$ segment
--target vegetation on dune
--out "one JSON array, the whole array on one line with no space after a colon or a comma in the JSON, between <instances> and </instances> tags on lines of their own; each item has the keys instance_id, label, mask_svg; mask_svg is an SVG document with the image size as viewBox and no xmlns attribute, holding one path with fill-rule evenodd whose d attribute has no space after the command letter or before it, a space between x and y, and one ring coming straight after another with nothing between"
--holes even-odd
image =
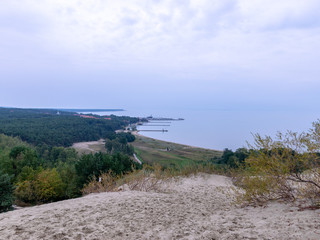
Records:
<instances>
[{"instance_id":1,"label":"vegetation on dune","mask_svg":"<svg viewBox=\"0 0 320 240\"><path fill-rule=\"evenodd\" d=\"M155 164L152 166L148 165L144 165L143 169L136 170L136 169L129 173L122 175L116 175L111 171L106 173L102 173L99 177L100 182L94 178L87 184L85 186L82 191L84 195L92 193L105 192L121 191L125 188L136 191L161 191L164 183L168 182L170 176L167 171L162 168L159 164Z\"/></svg>"},{"instance_id":2,"label":"vegetation on dune","mask_svg":"<svg viewBox=\"0 0 320 240\"><path fill-rule=\"evenodd\" d=\"M134 170L125 174L117 175L111 171L103 173L99 176L99 182L96 178L92 178L90 182L84 185L82 192L84 195L94 193L120 191L127 189L137 191L145 191L166 192L166 183L167 183L176 177L193 175L199 173L222 173L213 165L206 165L200 164L186 165L178 169L176 168L165 168L158 164L148 165L149 164L144 164L142 169L132 169Z\"/></svg>"},{"instance_id":3,"label":"vegetation on dune","mask_svg":"<svg viewBox=\"0 0 320 240\"><path fill-rule=\"evenodd\" d=\"M313 123L313 128L307 133L297 133L289 131L284 134L279 133L275 140L268 136L262 137L258 134L254 135L255 139L255 143L249 156L245 161L241 171L234 178L236 184L246 191L239 191L238 201L253 204L263 204L270 200L298 201L301 204L306 204L315 207L320 207L320 157L319 153L320 147L320 122L318 121Z\"/></svg>"}]
</instances>

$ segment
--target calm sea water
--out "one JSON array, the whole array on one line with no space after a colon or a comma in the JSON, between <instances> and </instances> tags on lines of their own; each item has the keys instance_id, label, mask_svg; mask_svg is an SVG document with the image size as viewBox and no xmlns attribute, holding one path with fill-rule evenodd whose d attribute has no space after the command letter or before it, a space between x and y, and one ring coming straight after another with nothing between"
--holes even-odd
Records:
<instances>
[{"instance_id":1,"label":"calm sea water","mask_svg":"<svg viewBox=\"0 0 320 240\"><path fill-rule=\"evenodd\" d=\"M303 111L299 112L295 111L252 111L220 110L205 110L195 109L191 110L151 109L129 109L129 110L118 112L100 112L94 114L104 115L108 115L112 114L120 116L145 117L152 115L154 117L183 118L186 120L180 121L171 121L170 126L149 127L145 125L137 129L165 129L169 132L139 132L143 135L162 140L185 144L195 146L219 150L226 148L235 150L240 147L247 147L247 142L252 143L253 141L252 133L259 133L263 135L268 135L275 136L278 131L282 131L291 130L300 132L305 131L312 127L312 123L320 118L320 112Z\"/></svg>"}]
</instances>

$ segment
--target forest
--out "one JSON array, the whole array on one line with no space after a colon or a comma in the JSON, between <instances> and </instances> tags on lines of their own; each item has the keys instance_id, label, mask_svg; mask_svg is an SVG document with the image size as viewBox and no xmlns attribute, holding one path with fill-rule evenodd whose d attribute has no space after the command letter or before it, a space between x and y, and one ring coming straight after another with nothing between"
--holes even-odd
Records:
<instances>
[{"instance_id":1,"label":"forest","mask_svg":"<svg viewBox=\"0 0 320 240\"><path fill-rule=\"evenodd\" d=\"M10 210L13 204L25 206L50 202L82 196L81 190L90 180L95 179L103 172L111 172L115 175L121 175L142 167L132 160L133 149L128 143L134 141L134 136L128 133L115 134L115 130L121 129L130 123L138 122L137 118L111 116L105 117L100 117L96 115L81 115L62 111L42 109L14 109L0 108L0 212ZM104 137L108 142L108 153L100 153L80 155L72 148L68 148L75 142L97 140Z\"/></svg>"},{"instance_id":2,"label":"forest","mask_svg":"<svg viewBox=\"0 0 320 240\"><path fill-rule=\"evenodd\" d=\"M29 109L7 108L0 108L0 132L6 135L15 137L18 136L22 140L37 146L41 145L69 147L75 142L92 141L105 138L116 130L121 129L129 124L138 122L139 118L111 116L83 115L71 112L61 111L50 109Z\"/></svg>"},{"instance_id":3,"label":"forest","mask_svg":"<svg viewBox=\"0 0 320 240\"><path fill-rule=\"evenodd\" d=\"M0 108L0 212L11 210L13 204L27 206L77 197L81 196L89 184L94 187L98 179L105 173L113 179L120 178L132 172L139 172L143 166L133 161L132 156L135 150L131 144L135 140L135 136L130 133L116 133L115 131L139 120L137 118L109 116L81 115L68 112L57 112L57 110L11 109ZM161 170L157 176L171 176L193 174L200 171L222 173L231 176L235 185L244 190L239 192L238 201L259 205L271 200L296 201L304 201L316 208L320 208L320 140L320 121L318 120L308 132L297 133L289 131L284 134L280 133L275 140L268 136L263 137L258 134L254 135L255 143L247 148L239 148L234 152L229 149L225 149L222 154L217 154L207 161L198 161L192 165L187 165L178 169L160 166ZM105 139L105 153L84 154L80 156L75 149L68 147L74 142L96 140L101 138ZM151 166L144 166L150 173ZM195 157L194 152L190 152L191 158ZM136 176L144 175L143 171Z\"/></svg>"}]
</instances>

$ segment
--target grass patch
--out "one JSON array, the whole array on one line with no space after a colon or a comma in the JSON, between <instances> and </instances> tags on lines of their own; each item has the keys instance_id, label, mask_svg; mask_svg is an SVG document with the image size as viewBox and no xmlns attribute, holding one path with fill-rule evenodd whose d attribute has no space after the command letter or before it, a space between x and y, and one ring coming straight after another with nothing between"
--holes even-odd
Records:
<instances>
[{"instance_id":1,"label":"grass patch","mask_svg":"<svg viewBox=\"0 0 320 240\"><path fill-rule=\"evenodd\" d=\"M207 149L195 147L163 141L150 138L139 135L135 135L136 139L132 144L134 147L135 151L143 162L152 165L156 163L161 165L162 167L177 168L182 168L189 165L193 165L201 162L205 162L215 157L220 157L223 152L219 151Z\"/></svg>"}]
</instances>

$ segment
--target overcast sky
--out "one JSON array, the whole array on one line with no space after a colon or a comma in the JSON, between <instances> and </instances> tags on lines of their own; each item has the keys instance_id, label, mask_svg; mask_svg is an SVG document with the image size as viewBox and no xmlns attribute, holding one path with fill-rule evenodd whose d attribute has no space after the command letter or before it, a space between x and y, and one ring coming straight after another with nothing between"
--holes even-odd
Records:
<instances>
[{"instance_id":1,"label":"overcast sky","mask_svg":"<svg viewBox=\"0 0 320 240\"><path fill-rule=\"evenodd\" d=\"M320 100L320 62L320 0L134 0L1 0L0 9L0 106L27 107L58 107L129 108L133 106L150 107L161 107L168 104L173 107L193 107L200 106L210 109L282 109L297 110L318 108Z\"/></svg>"}]
</instances>

